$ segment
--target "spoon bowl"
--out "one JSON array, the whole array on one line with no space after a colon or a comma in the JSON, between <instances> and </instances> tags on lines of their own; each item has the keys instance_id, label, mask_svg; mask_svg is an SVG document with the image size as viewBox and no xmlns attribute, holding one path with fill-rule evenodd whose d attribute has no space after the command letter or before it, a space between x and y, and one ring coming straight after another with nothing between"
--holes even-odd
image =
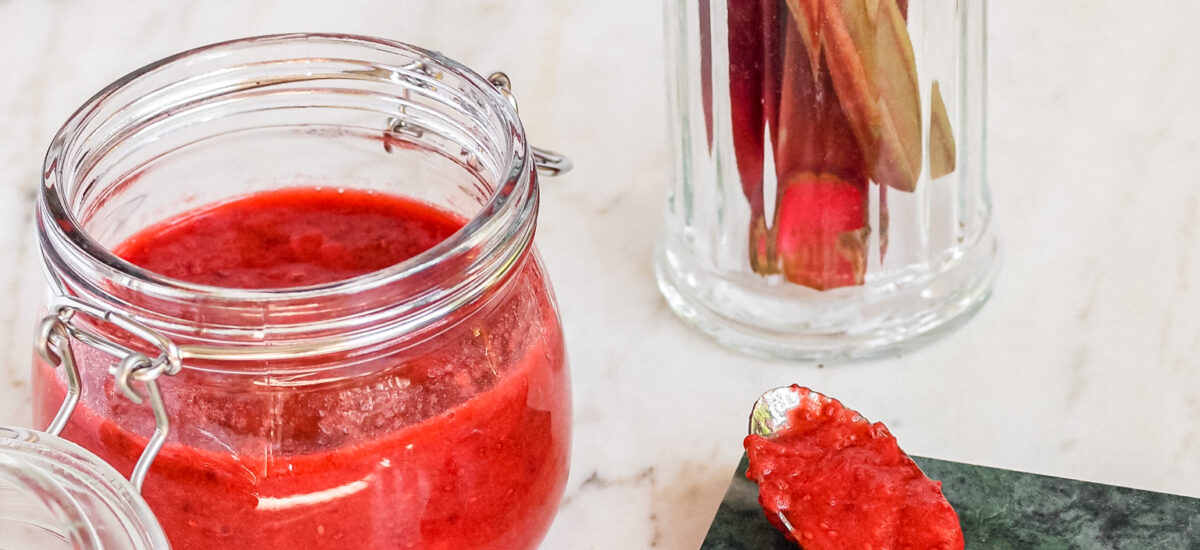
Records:
<instances>
[{"instance_id":1,"label":"spoon bowl","mask_svg":"<svg viewBox=\"0 0 1200 550\"><path fill-rule=\"evenodd\" d=\"M749 421L749 434L770 438L778 431L789 426L788 413L799 405L801 398L795 386L784 386L769 390L761 395L753 405Z\"/></svg>"},{"instance_id":2,"label":"spoon bowl","mask_svg":"<svg viewBox=\"0 0 1200 550\"><path fill-rule=\"evenodd\" d=\"M802 407L812 412L814 416L821 414L826 405L835 404L843 408L838 401L813 390L795 385L774 388L762 394L752 408L749 423L749 434L770 438L780 431L789 427L790 423L789 415L796 409ZM849 421L858 422L869 422L856 412L849 411L853 416Z\"/></svg>"}]
</instances>

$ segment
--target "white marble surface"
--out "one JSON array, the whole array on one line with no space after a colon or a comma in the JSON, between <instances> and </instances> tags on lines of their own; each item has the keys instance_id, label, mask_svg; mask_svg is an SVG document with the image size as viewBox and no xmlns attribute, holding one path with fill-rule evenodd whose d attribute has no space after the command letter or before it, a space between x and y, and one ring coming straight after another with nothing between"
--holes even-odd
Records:
<instances>
[{"instance_id":1,"label":"white marble surface","mask_svg":"<svg viewBox=\"0 0 1200 550\"><path fill-rule=\"evenodd\" d=\"M850 366L791 365L748 358L723 350L675 320L655 289L651 269L652 242L659 227L668 174L660 6L656 0L553 0L323 2L168 2L0 0L0 259L0 424L29 424L28 375L32 323L40 290L29 213L43 153L58 125L93 92L130 69L176 51L223 39L271 32L317 30L372 34L430 46L481 70L503 68L512 75L532 139L573 155L578 170L546 184L538 242L558 290L574 373L576 437L569 492L544 548L696 549L739 457L748 407L762 390L794 381L818 388L889 424L907 450L922 455L1200 496L1200 106L1200 35L1194 32L1200 3L1004 0L991 6L990 175L1007 256L994 299L972 323L946 340L903 357Z\"/></svg>"}]
</instances>

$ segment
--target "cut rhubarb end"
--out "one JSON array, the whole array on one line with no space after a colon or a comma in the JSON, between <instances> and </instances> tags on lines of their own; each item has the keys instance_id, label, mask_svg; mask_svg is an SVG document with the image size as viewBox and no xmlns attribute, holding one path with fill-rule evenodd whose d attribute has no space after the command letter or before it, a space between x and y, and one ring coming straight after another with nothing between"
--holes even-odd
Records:
<instances>
[{"instance_id":1,"label":"cut rhubarb end","mask_svg":"<svg viewBox=\"0 0 1200 550\"><path fill-rule=\"evenodd\" d=\"M866 265L867 237L869 230L866 220L868 205L866 182L850 183L834 176L808 174L794 177L788 181L778 202L776 222L776 246L783 274L788 281L819 290L823 290L863 284Z\"/></svg>"},{"instance_id":2,"label":"cut rhubarb end","mask_svg":"<svg viewBox=\"0 0 1200 550\"><path fill-rule=\"evenodd\" d=\"M779 273L779 264L774 243L773 232L766 227L765 219L761 217L752 219L748 249L749 249L749 260L753 271L762 275L770 275Z\"/></svg>"},{"instance_id":3,"label":"cut rhubarb end","mask_svg":"<svg viewBox=\"0 0 1200 550\"><path fill-rule=\"evenodd\" d=\"M769 438L751 434L743 441L749 460L747 476L759 485L760 502L769 521L806 550L830 550L852 548L894 548L963 550L964 541L958 517L942 493L940 484L925 476L882 423L873 424L836 400L794 385L800 404L788 414L789 424Z\"/></svg>"}]
</instances>

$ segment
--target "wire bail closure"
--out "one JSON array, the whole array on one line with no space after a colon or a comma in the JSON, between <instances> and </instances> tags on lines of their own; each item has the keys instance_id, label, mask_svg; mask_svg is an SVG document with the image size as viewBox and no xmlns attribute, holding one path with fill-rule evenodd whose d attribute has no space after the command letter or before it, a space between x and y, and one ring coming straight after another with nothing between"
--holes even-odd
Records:
<instances>
[{"instance_id":1,"label":"wire bail closure","mask_svg":"<svg viewBox=\"0 0 1200 550\"><path fill-rule=\"evenodd\" d=\"M573 162L565 156L550 150L530 145L530 149L534 158L535 165L540 173L551 177L560 175L570 171L573 167ZM518 102L512 91L511 79L505 72L497 71L489 75L487 79L511 105L515 111L519 112Z\"/></svg>"},{"instance_id":2,"label":"wire bail closure","mask_svg":"<svg viewBox=\"0 0 1200 550\"><path fill-rule=\"evenodd\" d=\"M128 399L136 404L148 403L154 414L155 430L149 439L130 476L130 482L140 492L151 465L165 443L169 429L169 418L158 382L159 376L177 374L182 368L181 352L178 346L164 335L124 314L100 308L70 296L57 295L50 304L51 313L41 320L35 342L37 353L54 368L64 367L67 381L67 395L47 430L52 435L60 435L79 402L82 391L81 377L71 347L72 339L100 350L119 359L108 370L115 379L117 387ZM154 358L118 343L77 323L77 318L81 315L92 322L108 324L130 334L147 343L159 352ZM140 383L144 391L138 389L134 383Z\"/></svg>"},{"instance_id":3,"label":"wire bail closure","mask_svg":"<svg viewBox=\"0 0 1200 550\"><path fill-rule=\"evenodd\" d=\"M561 175L573 169L573 162L566 156L550 150L531 145L530 148L534 163L539 173L551 177ZM392 144L385 134L405 134L420 137L425 130L405 119L405 107L401 106L399 115L388 120L383 142L385 151L392 152ZM505 98L515 111L519 113L518 101L512 92L511 78L505 73L498 71L487 76L488 82ZM431 73L423 61L413 61L400 69L407 71L412 71L423 75L434 81L442 79L440 73ZM425 87L432 87L429 83L414 79L405 79L414 85ZM401 93L404 100L410 100L410 90L406 89ZM399 78L399 72L388 75L392 78Z\"/></svg>"}]
</instances>

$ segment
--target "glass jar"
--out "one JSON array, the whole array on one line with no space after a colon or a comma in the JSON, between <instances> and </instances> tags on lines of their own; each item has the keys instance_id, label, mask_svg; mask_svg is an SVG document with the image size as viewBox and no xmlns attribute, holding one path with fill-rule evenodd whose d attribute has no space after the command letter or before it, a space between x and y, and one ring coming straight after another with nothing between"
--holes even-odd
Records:
<instances>
[{"instance_id":1,"label":"glass jar","mask_svg":"<svg viewBox=\"0 0 1200 550\"><path fill-rule=\"evenodd\" d=\"M0 546L7 548L35 548L41 550L166 550L168 546L164 535L153 515L134 487L110 466L77 445L50 434L16 428L0 427L0 532L3 536Z\"/></svg>"},{"instance_id":2,"label":"glass jar","mask_svg":"<svg viewBox=\"0 0 1200 550\"><path fill-rule=\"evenodd\" d=\"M676 171L655 265L660 287L676 313L728 346L753 353L789 359L833 360L893 354L946 333L969 319L989 297L999 260L985 171L985 1L903 0L824 2L809 0L666 0L670 100L676 140Z\"/></svg>"},{"instance_id":3,"label":"glass jar","mask_svg":"<svg viewBox=\"0 0 1200 550\"><path fill-rule=\"evenodd\" d=\"M386 548L520 549L536 547L554 517L567 476L570 424L569 380L558 313L544 269L532 246L538 203L537 170L562 171L568 164L529 147L504 75L486 79L442 55L403 44L358 36L298 34L250 38L192 50L142 68L104 89L73 115L51 143L37 205L38 237L52 291L44 323L59 324L70 338L50 339L48 358L65 357L80 371L78 385L53 361L34 361L35 419L47 424L64 398L79 400L62 433L133 479L176 550L231 548L381 549ZM246 195L298 186L338 193L380 193L419 201L459 217L466 225L441 243L399 264L345 280L295 288L225 288L172 279L138 267L111 251L140 231Z\"/></svg>"}]
</instances>

